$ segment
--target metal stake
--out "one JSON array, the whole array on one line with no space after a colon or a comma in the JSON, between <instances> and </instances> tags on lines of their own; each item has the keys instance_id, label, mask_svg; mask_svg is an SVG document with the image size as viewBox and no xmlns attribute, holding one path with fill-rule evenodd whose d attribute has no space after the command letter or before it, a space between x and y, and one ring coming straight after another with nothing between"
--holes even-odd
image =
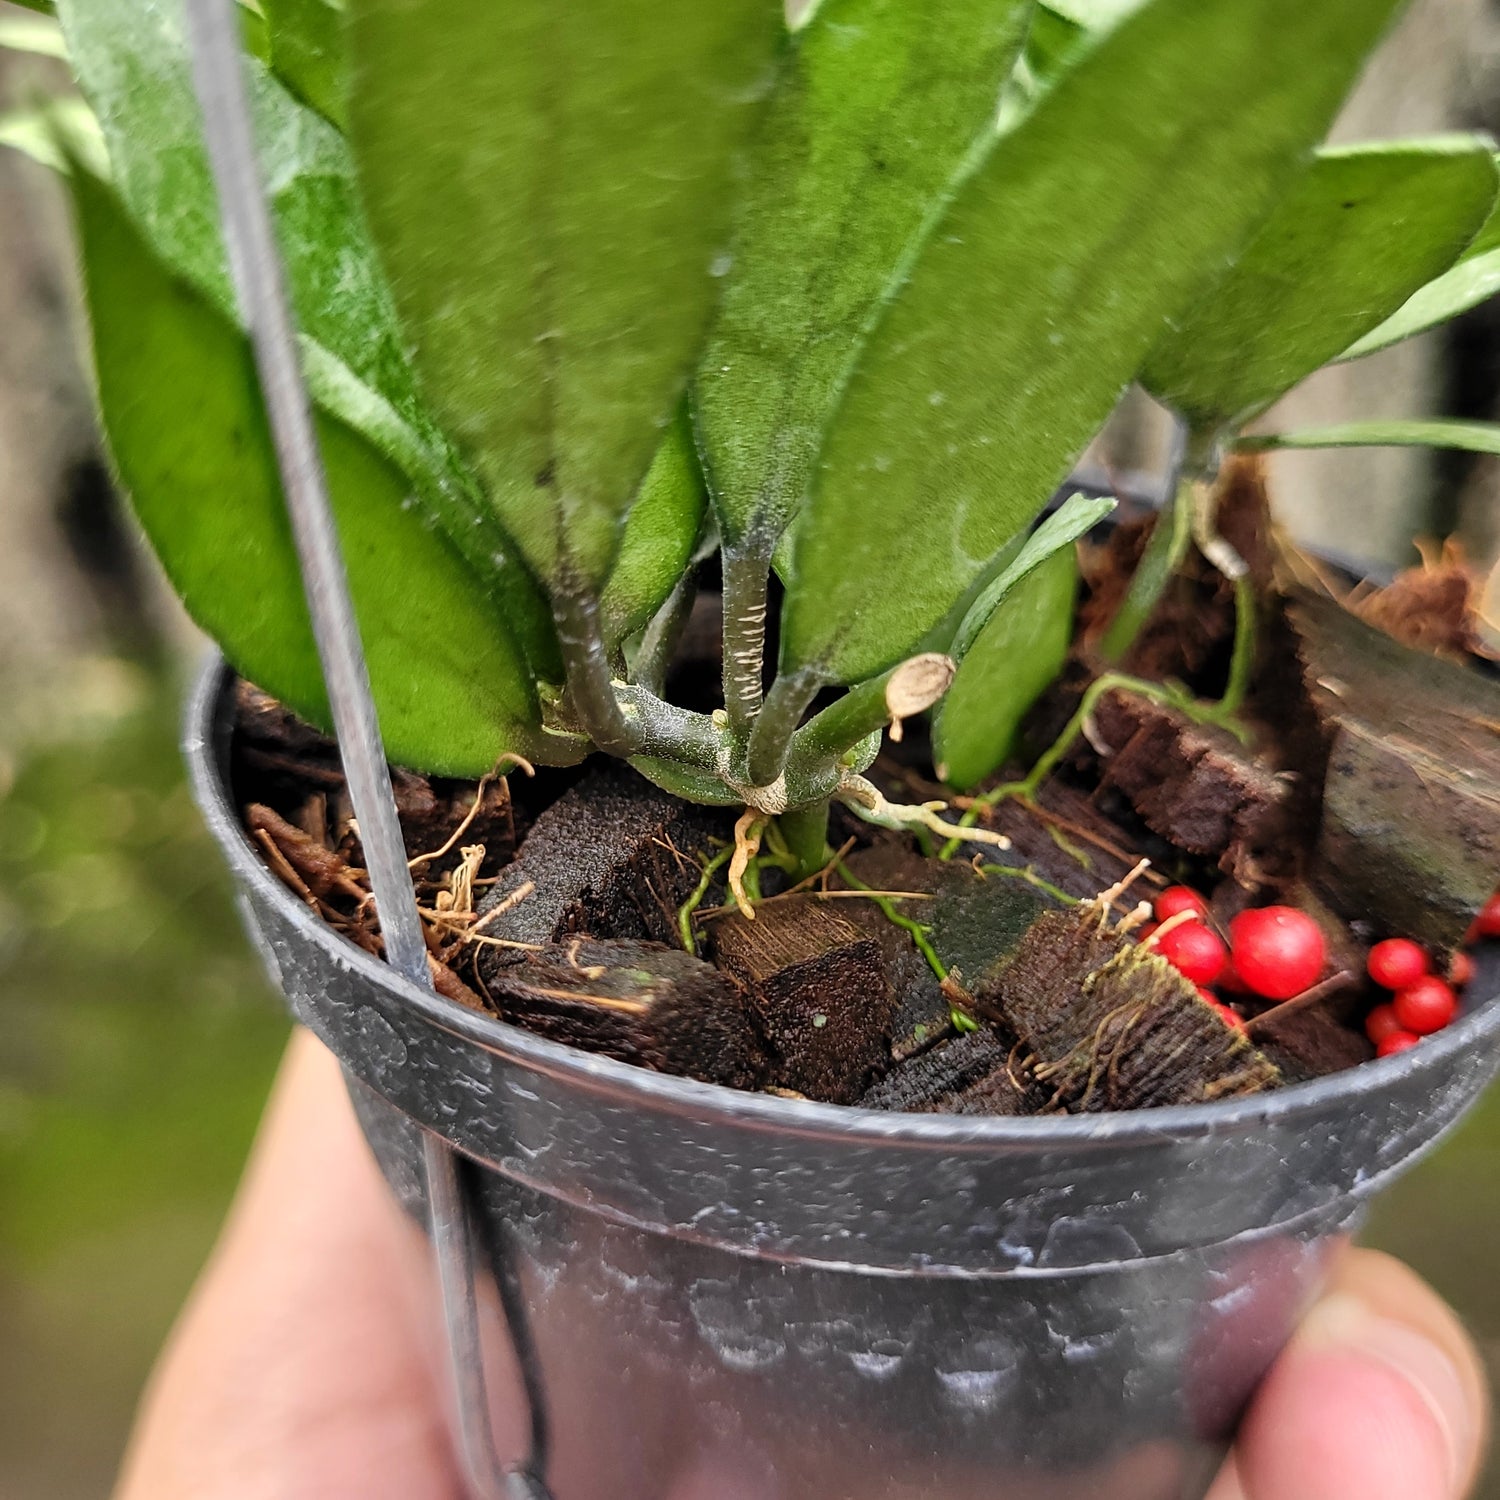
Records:
<instances>
[{"instance_id":1,"label":"metal stake","mask_svg":"<svg viewBox=\"0 0 1500 1500\"><path fill-rule=\"evenodd\" d=\"M186 11L194 77L239 306L249 330L344 770L355 811L388 961L404 978L431 989L427 955L358 628L352 605L297 345L285 275L260 174L240 46L235 0L187 0ZM537 1453L522 1471L507 1476L495 1448L479 1333L471 1222L454 1155L442 1139L429 1131L423 1140L428 1202L460 1421L460 1438L472 1484L482 1500L545 1496Z\"/></svg>"}]
</instances>

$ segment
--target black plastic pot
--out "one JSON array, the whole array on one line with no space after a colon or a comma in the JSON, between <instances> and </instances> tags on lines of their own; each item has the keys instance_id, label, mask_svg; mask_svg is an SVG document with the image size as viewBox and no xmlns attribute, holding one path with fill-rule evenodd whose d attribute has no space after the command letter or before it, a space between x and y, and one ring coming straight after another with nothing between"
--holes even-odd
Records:
<instances>
[{"instance_id":1,"label":"black plastic pot","mask_svg":"<svg viewBox=\"0 0 1500 1500\"><path fill-rule=\"evenodd\" d=\"M550 1486L557 1500L643 1500L686 1493L723 1500L964 1500L978 1496L1187 1500L1205 1491L1248 1397L1320 1286L1333 1251L1383 1184L1413 1164L1454 1125L1500 1068L1500 1006L1492 997L1415 1050L1306 1085L1232 1103L1088 1117L991 1119L886 1114L740 1093L638 1069L548 1042L419 990L336 936L267 873L225 793L232 678L220 663L205 673L189 712L186 748L197 798L235 876L246 920L292 1009L342 1060L365 1132L395 1193L413 1212L422 1208L422 1126L479 1165L466 1173L504 1301L525 1303L551 1436ZM1500 992L1500 961L1486 951L1471 996ZM517 1417L496 1414L498 1440L522 1457Z\"/></svg>"}]
</instances>

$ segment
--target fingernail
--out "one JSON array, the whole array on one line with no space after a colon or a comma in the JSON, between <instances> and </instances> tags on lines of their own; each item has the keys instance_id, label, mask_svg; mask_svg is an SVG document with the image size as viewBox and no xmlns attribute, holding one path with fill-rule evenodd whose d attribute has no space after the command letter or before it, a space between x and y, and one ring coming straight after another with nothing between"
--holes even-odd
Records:
<instances>
[{"instance_id":1,"label":"fingernail","mask_svg":"<svg viewBox=\"0 0 1500 1500\"><path fill-rule=\"evenodd\" d=\"M1302 1326L1298 1336L1305 1346L1350 1350L1375 1359L1400 1376L1423 1400L1443 1435L1449 1459L1450 1482L1455 1494L1466 1479L1470 1455L1477 1440L1478 1415L1471 1408L1469 1393L1457 1366L1438 1344L1414 1328L1384 1315L1353 1294L1337 1293L1319 1302Z\"/></svg>"}]
</instances>

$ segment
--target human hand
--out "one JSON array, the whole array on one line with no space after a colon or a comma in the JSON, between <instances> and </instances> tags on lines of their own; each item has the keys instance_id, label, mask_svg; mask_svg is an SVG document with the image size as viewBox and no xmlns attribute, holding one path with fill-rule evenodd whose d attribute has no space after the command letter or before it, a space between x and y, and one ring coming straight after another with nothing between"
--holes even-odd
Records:
<instances>
[{"instance_id":1,"label":"human hand","mask_svg":"<svg viewBox=\"0 0 1500 1500\"><path fill-rule=\"evenodd\" d=\"M448 1439L422 1289L430 1287L426 1241L398 1210L361 1138L333 1059L308 1035L292 1042L235 1208L149 1385L115 1500L462 1500L463 1488ZM1276 1366L1251 1407L1236 1451L1209 1500L1460 1500L1474 1480L1487 1426L1485 1385L1474 1349L1451 1311L1407 1267L1372 1251L1348 1252L1327 1292ZM729 1500L720 1484L710 1497L691 1482L670 1500Z\"/></svg>"}]
</instances>

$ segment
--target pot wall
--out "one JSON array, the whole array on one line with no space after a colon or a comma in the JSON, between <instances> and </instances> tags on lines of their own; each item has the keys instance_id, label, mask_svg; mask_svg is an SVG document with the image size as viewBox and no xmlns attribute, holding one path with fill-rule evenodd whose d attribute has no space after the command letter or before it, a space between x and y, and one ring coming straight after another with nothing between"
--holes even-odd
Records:
<instances>
[{"instance_id":1,"label":"pot wall","mask_svg":"<svg viewBox=\"0 0 1500 1500\"><path fill-rule=\"evenodd\" d=\"M1413 1163L1460 1117L1500 1066L1500 1005L1490 1001L1420 1049L1256 1100L1110 1116L1010 1120L895 1115L778 1100L658 1075L550 1043L407 985L321 924L260 865L223 793L229 675L218 665L205 676L190 715L188 753L198 798L234 872L247 922L292 1009L343 1061L366 1133L394 1190L413 1213L422 1210L420 1124L463 1151L490 1261L520 1276L548 1398L556 1500L690 1500L819 1500L986 1496L1176 1500L1205 1490L1247 1397L1322 1281L1331 1252L1381 1183ZM1500 966L1490 952L1470 994L1495 994Z\"/></svg>"}]
</instances>

